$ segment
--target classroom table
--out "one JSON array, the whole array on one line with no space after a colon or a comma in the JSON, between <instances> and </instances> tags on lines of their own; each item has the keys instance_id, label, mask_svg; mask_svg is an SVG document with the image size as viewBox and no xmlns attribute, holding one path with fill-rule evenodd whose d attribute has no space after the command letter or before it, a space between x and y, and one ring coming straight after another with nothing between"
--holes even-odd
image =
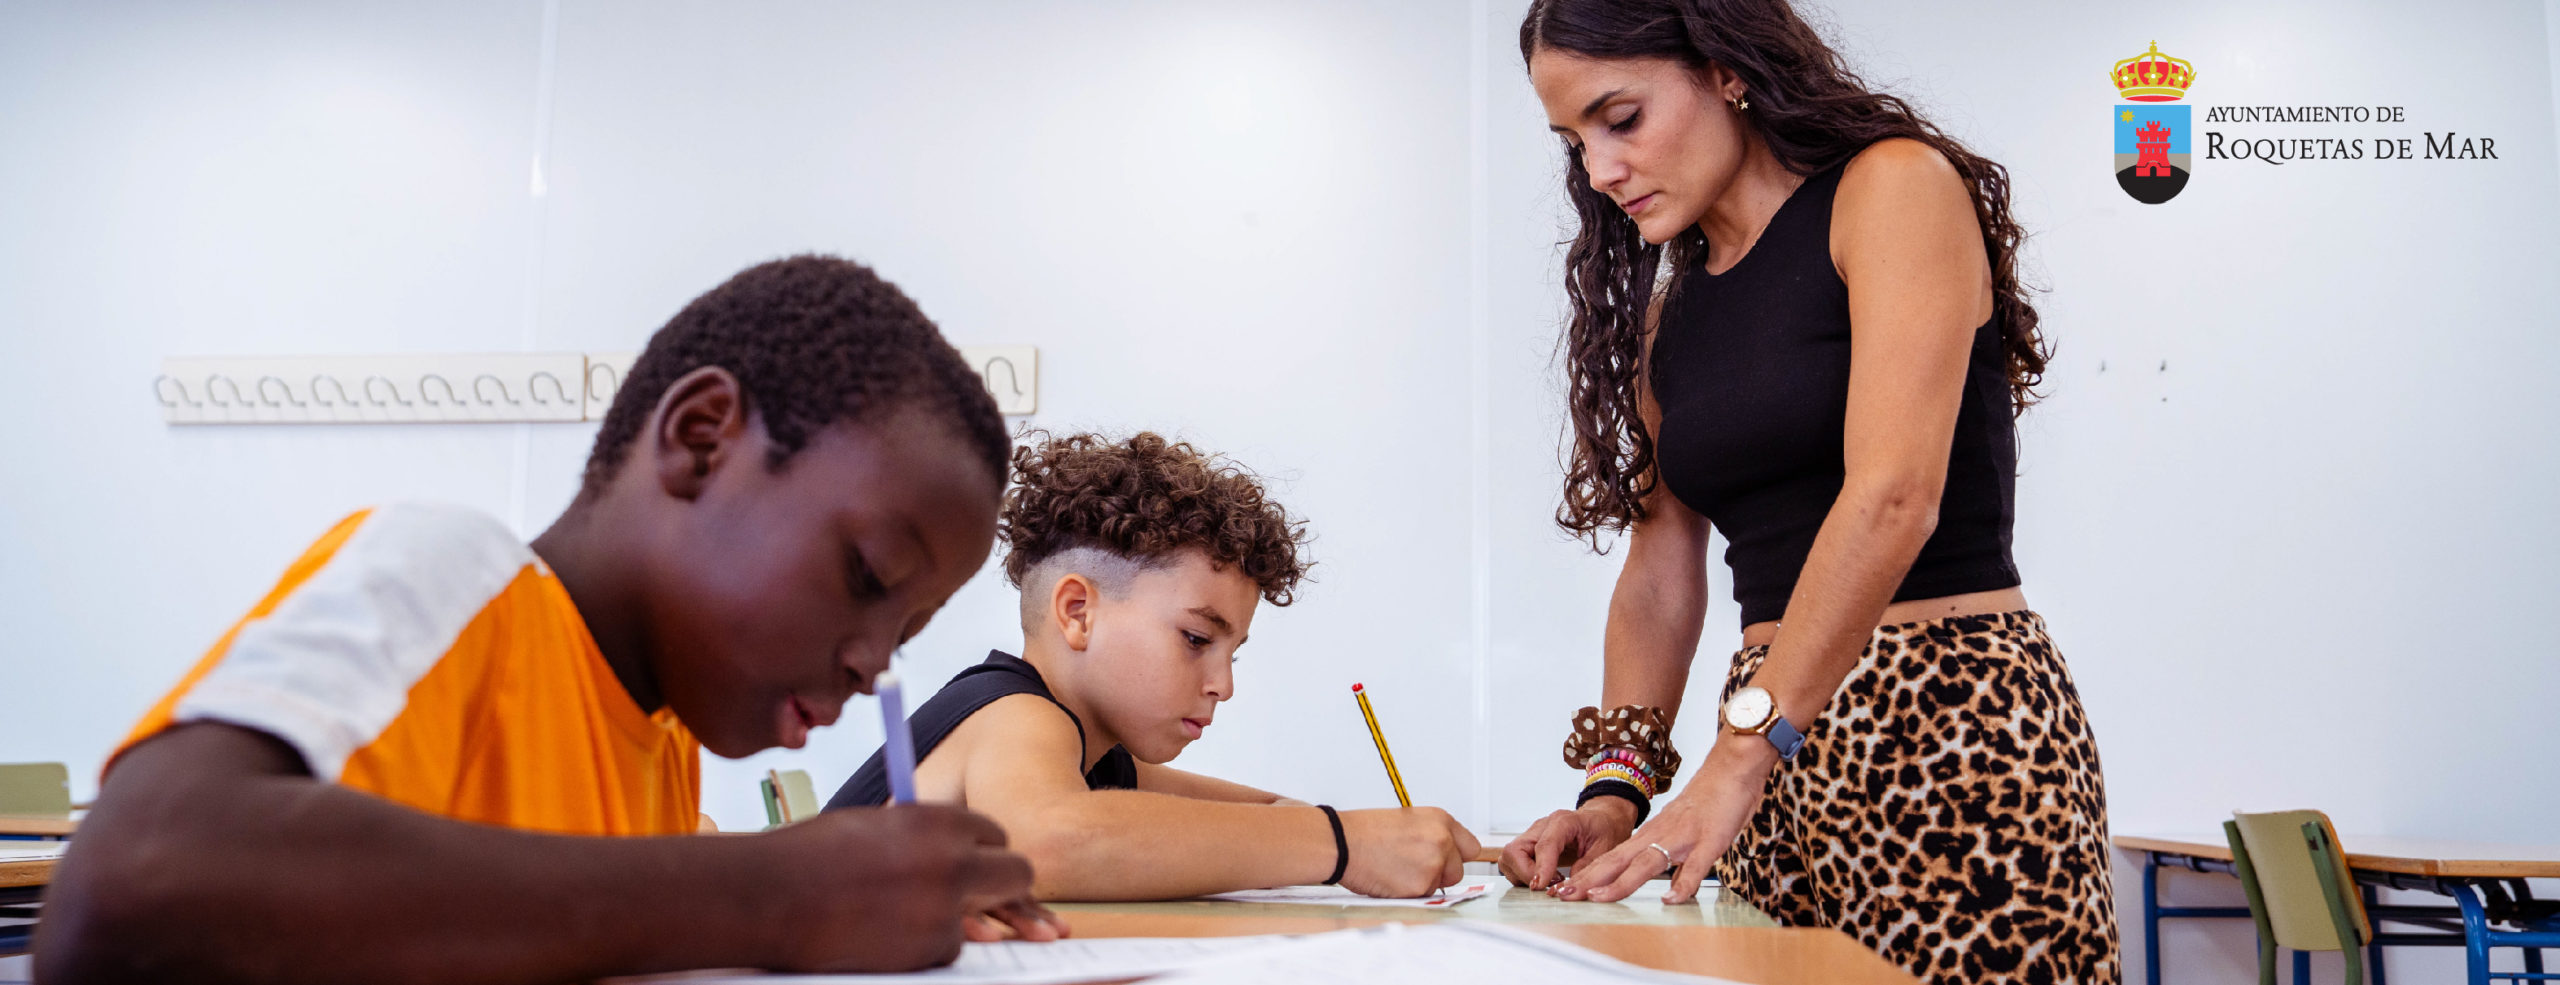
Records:
<instances>
[{"instance_id":1,"label":"classroom table","mask_svg":"<svg viewBox=\"0 0 2560 985\"><path fill-rule=\"evenodd\" d=\"M50 856L30 857L30 849L0 854L0 919L28 920L36 915L35 908L59 861L58 853ZM35 926L33 922L0 925L0 956L25 953Z\"/></svg>"},{"instance_id":2,"label":"classroom table","mask_svg":"<svg viewBox=\"0 0 2560 985\"><path fill-rule=\"evenodd\" d=\"M2379 947L2406 944L2463 944L2469 952L2470 979L2483 980L2487 967L2485 936L2491 923L2510 920L2532 900L2527 878L2560 878L2560 846L2518 846L2421 839L2343 835L2337 841L2346 851L2345 862L2361 886L2368 915L2375 921L2461 931L2457 934L2377 934L2367 962L2376 985L2385 985ZM2224 918L2250 919L2250 911L2243 907L2164 906L2159 903L2158 872L2169 865L2198 872L2232 874L2232 853L2222 835L2124 835L2113 838L2117 847L2144 857L2142 897L2146 935L2147 980L2150 985L2162 983L2158 928L2163 919ZM2376 888L2426 891L2452 897L2456 906L2385 906L2375 902ZM2527 972L2543 970L2539 950L2524 951ZM2308 954L2296 952L2296 981L2304 980Z\"/></svg>"},{"instance_id":3,"label":"classroom table","mask_svg":"<svg viewBox=\"0 0 2560 985\"><path fill-rule=\"evenodd\" d=\"M1628 901L1614 904L1557 902L1537 891L1508 886L1497 878L1497 892L1444 909L1184 901L1137 903L1053 903L1081 937L1185 937L1315 933L1388 923L1467 919L1493 920L1561 939L1637 965L1762 985L1913 985L1918 980L1841 932L1829 929L1781 927L1755 908L1706 887L1695 906L1664 906L1657 901L1667 883L1653 882Z\"/></svg>"},{"instance_id":4,"label":"classroom table","mask_svg":"<svg viewBox=\"0 0 2560 985\"><path fill-rule=\"evenodd\" d=\"M15 859L0 857L0 889L13 889L42 888L49 883L53 870L59 861L58 857Z\"/></svg>"},{"instance_id":5,"label":"classroom table","mask_svg":"<svg viewBox=\"0 0 2560 985\"><path fill-rule=\"evenodd\" d=\"M1598 924L1767 928L1779 926L1776 921L1746 902L1724 895L1712 884L1701 889L1696 905L1666 906L1659 901L1668 881L1653 881L1629 899L1616 903L1568 902L1553 899L1543 892L1512 886L1499 877L1469 877L1468 883L1492 882L1496 888L1488 895L1444 908L1363 906L1357 900L1337 906L1291 903L1260 903L1208 900L1055 904L1062 910L1147 915L1245 917L1334 917L1426 923L1446 919L1475 919L1514 924Z\"/></svg>"},{"instance_id":6,"label":"classroom table","mask_svg":"<svg viewBox=\"0 0 2560 985\"><path fill-rule=\"evenodd\" d=\"M1649 968L1725 978L1754 985L1915 985L1916 979L1837 930L1781 927L1757 909L1706 887L1695 906L1665 906L1657 901L1664 884L1657 881L1629 901L1615 904L1557 902L1536 891L1513 887L1442 910L1347 905L1339 907L1197 901L1054 904L1081 937L1186 937L1316 933L1395 922L1477 918L1513 924ZM0 860L0 903L31 903L50 879L58 858ZM0 954L22 952L33 924L0 928Z\"/></svg>"},{"instance_id":7,"label":"classroom table","mask_svg":"<svg viewBox=\"0 0 2560 985\"><path fill-rule=\"evenodd\" d=\"M58 814L16 814L0 813L0 839L62 839L70 837L79 823L75 817Z\"/></svg>"}]
</instances>

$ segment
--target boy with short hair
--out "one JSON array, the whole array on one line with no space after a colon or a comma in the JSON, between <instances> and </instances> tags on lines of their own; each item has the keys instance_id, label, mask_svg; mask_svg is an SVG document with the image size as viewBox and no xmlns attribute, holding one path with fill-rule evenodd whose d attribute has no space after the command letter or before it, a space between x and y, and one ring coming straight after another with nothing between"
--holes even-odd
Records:
<instances>
[{"instance_id":1,"label":"boy with short hair","mask_svg":"<svg viewBox=\"0 0 2560 985\"><path fill-rule=\"evenodd\" d=\"M962 804L1002 823L1035 866L1034 893L1041 899L1084 900L1180 898L1250 888L1335 882L1371 896L1416 897L1457 882L1478 844L1448 813L1431 808L1336 811L1165 766L1211 724L1217 706L1235 693L1231 662L1250 629L1258 598L1285 607L1307 566L1297 556L1304 530L1242 469L1148 432L1118 442L1088 434L1040 441L1016 451L1000 529L1009 547L1006 575L1022 592L1022 655L995 652L927 700L913 715L918 799ZM876 753L829 802L830 809L878 804L887 797L883 760Z\"/></svg>"},{"instance_id":2,"label":"boy with short hair","mask_svg":"<svg viewBox=\"0 0 2560 985\"><path fill-rule=\"evenodd\" d=\"M56 876L34 951L44 981L552 982L691 967L905 970L951 959L965 933L1053 938L1064 926L1028 898L1029 867L987 819L945 807L844 813L755 838L688 836L698 820L700 749L732 757L801 743L885 668L889 657L986 559L1010 445L990 397L928 319L898 290L856 263L807 255L753 267L692 302L650 340L599 432L579 496L530 546L493 519L453 507L393 506L361 512L332 528L140 724L110 760L100 797Z\"/></svg>"}]
</instances>

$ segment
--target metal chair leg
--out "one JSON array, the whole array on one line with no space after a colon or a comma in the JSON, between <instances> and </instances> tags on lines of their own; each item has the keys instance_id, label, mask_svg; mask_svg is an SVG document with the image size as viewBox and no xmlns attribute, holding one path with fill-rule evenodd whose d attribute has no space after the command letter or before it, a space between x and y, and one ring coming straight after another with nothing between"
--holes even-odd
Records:
<instances>
[{"instance_id":1,"label":"metal chair leg","mask_svg":"<svg viewBox=\"0 0 2560 985\"><path fill-rule=\"evenodd\" d=\"M2387 985L2384 968L2382 946L2378 943L2369 943L2367 947L2368 965L2373 985ZM2378 889L2370 884L2365 884L2360 887L2365 907L2370 915L2378 904Z\"/></svg>"},{"instance_id":2,"label":"metal chair leg","mask_svg":"<svg viewBox=\"0 0 2560 985\"><path fill-rule=\"evenodd\" d=\"M2506 881L2510 899L2520 906L2534 900L2530 883L2524 879L2512 879ZM2522 950L2525 971L2532 974L2540 974L2545 972L2542 948L2526 946ZM2525 925L2527 921L2519 919L2519 925Z\"/></svg>"},{"instance_id":3,"label":"metal chair leg","mask_svg":"<svg viewBox=\"0 0 2560 985\"><path fill-rule=\"evenodd\" d=\"M2484 908L2478 892L2472 886L2458 882L2446 882L2442 888L2453 896L2462 913L2467 957L2467 980L2470 985L2490 985L2489 967L2488 924Z\"/></svg>"},{"instance_id":4,"label":"metal chair leg","mask_svg":"<svg viewBox=\"0 0 2560 985\"><path fill-rule=\"evenodd\" d=\"M2145 927L2146 977L2147 985L2162 985L2158 883L2159 860L2156 853L2145 852L2142 879L2142 897Z\"/></svg>"}]
</instances>

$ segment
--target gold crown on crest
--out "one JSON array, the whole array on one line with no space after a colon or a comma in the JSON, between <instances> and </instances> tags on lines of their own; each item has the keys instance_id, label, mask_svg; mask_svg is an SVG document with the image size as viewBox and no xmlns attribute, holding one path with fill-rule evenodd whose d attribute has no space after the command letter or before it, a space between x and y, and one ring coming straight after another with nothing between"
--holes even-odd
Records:
<instances>
[{"instance_id":1,"label":"gold crown on crest","mask_svg":"<svg viewBox=\"0 0 2560 985\"><path fill-rule=\"evenodd\" d=\"M2162 54L2154 40L2146 53L2116 62L2110 77L2124 99L2146 102L2171 101L2182 99L2197 75L2192 63Z\"/></svg>"}]
</instances>

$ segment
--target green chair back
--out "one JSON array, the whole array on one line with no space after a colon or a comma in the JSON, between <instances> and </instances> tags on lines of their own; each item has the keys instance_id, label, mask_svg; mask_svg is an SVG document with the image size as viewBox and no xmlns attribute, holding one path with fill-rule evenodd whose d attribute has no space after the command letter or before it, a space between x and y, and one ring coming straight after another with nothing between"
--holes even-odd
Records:
<instances>
[{"instance_id":1,"label":"green chair back","mask_svg":"<svg viewBox=\"0 0 2560 985\"><path fill-rule=\"evenodd\" d=\"M767 777L759 781L759 788L769 821L767 830L816 816L822 810L811 780L806 770L790 770L768 771Z\"/></svg>"},{"instance_id":2,"label":"green chair back","mask_svg":"<svg viewBox=\"0 0 2560 985\"><path fill-rule=\"evenodd\" d=\"M774 772L783 823L790 823L804 820L818 815L821 806L808 773L804 770L793 769Z\"/></svg>"},{"instance_id":3,"label":"green chair back","mask_svg":"<svg viewBox=\"0 0 2560 985\"><path fill-rule=\"evenodd\" d=\"M2340 951L2345 959L2348 985L2360 985L2363 975L2361 948L2372 939L2371 926L2329 820L2319 811L2303 810L2254 814L2238 813L2223 826L2261 938L2260 965L2262 985L2274 985L2274 947L2305 951Z\"/></svg>"},{"instance_id":4,"label":"green chair back","mask_svg":"<svg viewBox=\"0 0 2560 985\"><path fill-rule=\"evenodd\" d=\"M69 817L72 807L67 766L61 763L27 763L23 764L0 764L0 814L42 815Z\"/></svg>"}]
</instances>

